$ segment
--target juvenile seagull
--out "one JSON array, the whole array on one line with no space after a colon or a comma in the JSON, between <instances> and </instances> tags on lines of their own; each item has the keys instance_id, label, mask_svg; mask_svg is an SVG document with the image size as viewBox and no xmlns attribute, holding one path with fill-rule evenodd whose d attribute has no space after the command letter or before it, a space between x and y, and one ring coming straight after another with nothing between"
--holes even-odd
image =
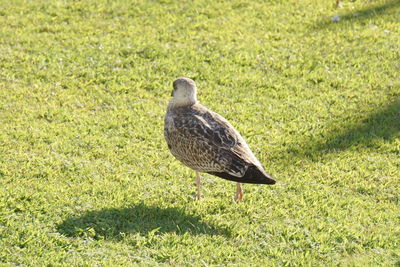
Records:
<instances>
[{"instance_id":1,"label":"juvenile seagull","mask_svg":"<svg viewBox=\"0 0 400 267\"><path fill-rule=\"evenodd\" d=\"M200 191L201 185L199 172L204 172L229 180L237 182L237 187L235 201L240 202L243 198L243 191L240 183L267 184L275 184L275 180L264 170L261 164L253 154L244 140L238 132L228 121L218 114L208 109L197 101L196 89L196 85L194 81L188 78L183 77L175 80L173 84L172 98L169 103L164 123L164 135L169 148L172 154L182 163L196 171L196 182L197 188L195 198L199 199L201 195Z\"/></svg>"}]
</instances>

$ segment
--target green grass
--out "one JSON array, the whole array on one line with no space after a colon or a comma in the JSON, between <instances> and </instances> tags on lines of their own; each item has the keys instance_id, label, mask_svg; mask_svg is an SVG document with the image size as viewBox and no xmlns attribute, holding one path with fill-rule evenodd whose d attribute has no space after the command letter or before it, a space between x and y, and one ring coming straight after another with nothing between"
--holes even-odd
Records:
<instances>
[{"instance_id":1,"label":"green grass","mask_svg":"<svg viewBox=\"0 0 400 267\"><path fill-rule=\"evenodd\" d=\"M303 0L239 1L128 1L83 0L79 1L16 1L2 0L0 14L0 262L5 266L117 266L134 264L153 265L221 265L396 266L400 263L400 1L343 1L344 9L334 9L334 1ZM196 79L201 102L227 118L237 127L266 168L279 181L275 186L245 185L245 203L233 204L235 184L204 174L204 200L194 202L194 173L171 157L163 138L163 118L170 95L172 81L180 75ZM336 13L342 17L337 23L330 20Z\"/></svg>"}]
</instances>

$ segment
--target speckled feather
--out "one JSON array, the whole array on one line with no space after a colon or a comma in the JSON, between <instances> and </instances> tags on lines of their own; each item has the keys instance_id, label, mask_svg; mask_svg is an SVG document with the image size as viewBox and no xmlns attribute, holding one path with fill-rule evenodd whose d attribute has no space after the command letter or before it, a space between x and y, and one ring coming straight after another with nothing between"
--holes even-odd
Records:
<instances>
[{"instance_id":1,"label":"speckled feather","mask_svg":"<svg viewBox=\"0 0 400 267\"><path fill-rule=\"evenodd\" d=\"M165 119L164 135L171 153L179 160L187 166L197 171L209 173L230 180L245 183L253 183L274 184L275 182L269 174L267 174L242 137L228 121L218 114L211 111L196 101L196 103L181 106L169 105Z\"/></svg>"}]
</instances>

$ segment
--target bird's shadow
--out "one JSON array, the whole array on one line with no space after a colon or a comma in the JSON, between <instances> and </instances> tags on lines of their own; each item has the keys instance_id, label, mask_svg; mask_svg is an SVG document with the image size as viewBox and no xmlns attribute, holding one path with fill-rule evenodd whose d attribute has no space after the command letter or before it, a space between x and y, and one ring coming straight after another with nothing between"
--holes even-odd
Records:
<instances>
[{"instance_id":1,"label":"bird's shadow","mask_svg":"<svg viewBox=\"0 0 400 267\"><path fill-rule=\"evenodd\" d=\"M201 234L230 236L230 232L227 228L219 226L203 221L201 217L187 214L179 208L163 208L152 206L147 206L143 204L139 204L129 208L116 208L104 209L96 211L90 211L80 216L68 218L58 225L58 231L62 234L69 237L83 237L88 236L95 239L111 239L118 240L122 239L124 235L132 233L137 233L141 235L146 235L153 233L160 235L166 233L173 233L180 234L189 233L195 235Z\"/></svg>"}]
</instances>

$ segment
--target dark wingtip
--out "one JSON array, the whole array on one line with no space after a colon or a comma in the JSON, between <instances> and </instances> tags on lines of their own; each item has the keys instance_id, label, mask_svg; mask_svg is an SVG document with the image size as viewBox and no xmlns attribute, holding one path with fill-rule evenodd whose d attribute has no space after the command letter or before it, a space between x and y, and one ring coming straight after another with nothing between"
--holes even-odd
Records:
<instances>
[{"instance_id":1,"label":"dark wingtip","mask_svg":"<svg viewBox=\"0 0 400 267\"><path fill-rule=\"evenodd\" d=\"M267 173L263 170L262 172L265 183L265 184L269 184L271 185L276 184L276 182L275 178L274 178L269 174Z\"/></svg>"},{"instance_id":2,"label":"dark wingtip","mask_svg":"<svg viewBox=\"0 0 400 267\"><path fill-rule=\"evenodd\" d=\"M276 184L276 180L273 179L268 177L266 181L266 185L267 184L273 185Z\"/></svg>"},{"instance_id":3,"label":"dark wingtip","mask_svg":"<svg viewBox=\"0 0 400 267\"><path fill-rule=\"evenodd\" d=\"M228 180L242 183L259 184L265 184L272 185L276 183L276 181L268 174L264 171L262 169L262 171L256 166L250 166L243 177L237 177L224 172L208 172L208 173Z\"/></svg>"},{"instance_id":4,"label":"dark wingtip","mask_svg":"<svg viewBox=\"0 0 400 267\"><path fill-rule=\"evenodd\" d=\"M266 171L256 166L250 166L245 174L245 177L248 177L249 179L254 181L254 183L265 184L272 185L276 183L276 181L272 176L265 172Z\"/></svg>"}]
</instances>

